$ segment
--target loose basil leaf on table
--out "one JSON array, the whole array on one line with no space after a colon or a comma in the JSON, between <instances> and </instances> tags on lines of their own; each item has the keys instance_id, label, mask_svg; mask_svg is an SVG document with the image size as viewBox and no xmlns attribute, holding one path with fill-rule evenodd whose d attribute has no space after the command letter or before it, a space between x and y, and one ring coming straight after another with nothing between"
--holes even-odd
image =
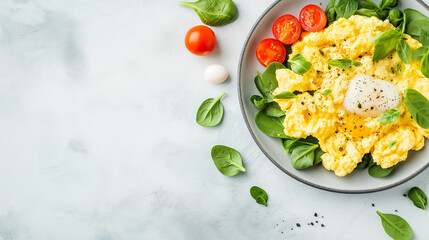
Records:
<instances>
[{"instance_id":1,"label":"loose basil leaf on table","mask_svg":"<svg viewBox=\"0 0 429 240\"><path fill-rule=\"evenodd\" d=\"M263 109L265 108L267 104L267 100L266 99L261 97L262 96L254 95L252 96L251 96L250 100L253 104L253 105L259 109Z\"/></svg>"},{"instance_id":2,"label":"loose basil leaf on table","mask_svg":"<svg viewBox=\"0 0 429 240\"><path fill-rule=\"evenodd\" d=\"M393 166L389 168L382 168L382 167L371 160L370 164L369 162L368 174L373 177L379 178L388 176L394 168L394 166Z\"/></svg>"},{"instance_id":3,"label":"loose basil leaf on table","mask_svg":"<svg viewBox=\"0 0 429 240\"><path fill-rule=\"evenodd\" d=\"M389 12L387 19L388 18L390 23L396 27L400 25L400 23L404 20L402 12L396 9L390 9Z\"/></svg>"},{"instance_id":4,"label":"loose basil leaf on table","mask_svg":"<svg viewBox=\"0 0 429 240\"><path fill-rule=\"evenodd\" d=\"M275 99L290 99L297 98L297 96L293 93L289 91L284 91L286 92L282 92L274 96Z\"/></svg>"},{"instance_id":5,"label":"loose basil leaf on table","mask_svg":"<svg viewBox=\"0 0 429 240\"><path fill-rule=\"evenodd\" d=\"M383 9L388 7L391 8L396 7L398 4L398 0L381 0L380 3L380 9Z\"/></svg>"},{"instance_id":6,"label":"loose basil leaf on table","mask_svg":"<svg viewBox=\"0 0 429 240\"><path fill-rule=\"evenodd\" d=\"M412 59L412 50L408 43L403 39L401 39L401 40L397 42L396 49L397 52L400 59L406 64L410 64Z\"/></svg>"},{"instance_id":7,"label":"loose basil leaf on table","mask_svg":"<svg viewBox=\"0 0 429 240\"><path fill-rule=\"evenodd\" d=\"M386 57L394 50L395 50L397 43L401 40L402 34L402 33L394 29L387 31L380 34L376 36L369 40L375 43L374 53L373 57L373 61L377 61L382 59Z\"/></svg>"},{"instance_id":8,"label":"loose basil leaf on table","mask_svg":"<svg viewBox=\"0 0 429 240\"><path fill-rule=\"evenodd\" d=\"M206 127L212 127L217 125L221 122L223 115L223 106L220 100L225 94L224 92L223 94L216 99L212 98L210 98L204 101L200 106L197 112L196 118L196 122L200 125Z\"/></svg>"},{"instance_id":9,"label":"loose basil leaf on table","mask_svg":"<svg viewBox=\"0 0 429 240\"><path fill-rule=\"evenodd\" d=\"M290 60L289 58L289 62L291 66L291 70L296 73L300 75L302 75L308 71L312 66L312 64L305 59L301 54L295 54Z\"/></svg>"},{"instance_id":10,"label":"loose basil leaf on table","mask_svg":"<svg viewBox=\"0 0 429 240\"><path fill-rule=\"evenodd\" d=\"M389 124L394 122L399 119L400 115L400 111L396 109L391 109L387 111L380 115L379 119L378 117L378 122L384 124Z\"/></svg>"},{"instance_id":11,"label":"loose basil leaf on table","mask_svg":"<svg viewBox=\"0 0 429 240\"><path fill-rule=\"evenodd\" d=\"M282 117L271 117L267 115L262 111L260 111L256 114L255 118L255 122L259 129L264 133L269 136L277 138L285 138L287 137L285 133L284 132L284 125L283 127L284 116Z\"/></svg>"},{"instance_id":12,"label":"loose basil leaf on table","mask_svg":"<svg viewBox=\"0 0 429 240\"><path fill-rule=\"evenodd\" d=\"M358 9L358 1L356 0L336 0L334 6L337 16L336 18L347 18L353 15Z\"/></svg>"},{"instance_id":13,"label":"loose basil leaf on table","mask_svg":"<svg viewBox=\"0 0 429 240\"><path fill-rule=\"evenodd\" d=\"M429 129L429 101L427 98L417 91L413 89L406 89L404 92L404 99L405 105L408 110L411 114L413 118L417 123L418 125L424 129Z\"/></svg>"},{"instance_id":14,"label":"loose basil leaf on table","mask_svg":"<svg viewBox=\"0 0 429 240\"><path fill-rule=\"evenodd\" d=\"M221 145L217 145L212 148L211 152L211 156L217 169L224 175L229 176L233 176L241 172L245 172L247 170L243 167L241 154L236 150L232 148L225 146Z\"/></svg>"},{"instance_id":15,"label":"loose basil leaf on table","mask_svg":"<svg viewBox=\"0 0 429 240\"><path fill-rule=\"evenodd\" d=\"M256 186L252 186L250 190L250 194L256 201L258 203L262 205L267 206L268 196L266 192L261 188Z\"/></svg>"},{"instance_id":16,"label":"loose basil leaf on table","mask_svg":"<svg viewBox=\"0 0 429 240\"><path fill-rule=\"evenodd\" d=\"M356 167L356 169L364 169L368 167L372 159L372 157L370 153L366 153L363 157L361 162L358 163Z\"/></svg>"},{"instance_id":17,"label":"loose basil leaf on table","mask_svg":"<svg viewBox=\"0 0 429 240\"><path fill-rule=\"evenodd\" d=\"M392 214L387 214L377 211L377 213L380 217L382 222L382 225L386 233L392 238L396 240L408 240L412 239L413 235L413 232L410 226L404 219L399 216Z\"/></svg>"},{"instance_id":18,"label":"loose basil leaf on table","mask_svg":"<svg viewBox=\"0 0 429 240\"><path fill-rule=\"evenodd\" d=\"M354 62L353 60L349 59L334 59L336 60L327 61L327 65L328 64L331 66L340 68L345 69L353 65L355 66L359 66L362 64L359 62Z\"/></svg>"},{"instance_id":19,"label":"loose basil leaf on table","mask_svg":"<svg viewBox=\"0 0 429 240\"><path fill-rule=\"evenodd\" d=\"M418 187L414 187L410 189L408 193L408 197L413 203L416 207L420 208L425 210L428 203L427 197L425 193L419 188Z\"/></svg>"},{"instance_id":20,"label":"loose basil leaf on table","mask_svg":"<svg viewBox=\"0 0 429 240\"><path fill-rule=\"evenodd\" d=\"M282 110L278 104L279 103L273 102L270 103L269 102L264 110L263 110L266 115L272 117L280 117L285 116L285 111Z\"/></svg>"},{"instance_id":21,"label":"loose basil leaf on table","mask_svg":"<svg viewBox=\"0 0 429 240\"><path fill-rule=\"evenodd\" d=\"M424 46L422 46L420 47L415 50L414 50L413 54L413 58L417 61L422 62L423 59L425 55L429 50L429 48Z\"/></svg>"},{"instance_id":22,"label":"loose basil leaf on table","mask_svg":"<svg viewBox=\"0 0 429 240\"><path fill-rule=\"evenodd\" d=\"M228 24L235 20L237 16L237 10L236 6L233 1L229 0L201 0L194 2L185 2L183 1L179 2L179 5L186 6L192 8L198 15L203 23L210 26L219 26Z\"/></svg>"}]
</instances>

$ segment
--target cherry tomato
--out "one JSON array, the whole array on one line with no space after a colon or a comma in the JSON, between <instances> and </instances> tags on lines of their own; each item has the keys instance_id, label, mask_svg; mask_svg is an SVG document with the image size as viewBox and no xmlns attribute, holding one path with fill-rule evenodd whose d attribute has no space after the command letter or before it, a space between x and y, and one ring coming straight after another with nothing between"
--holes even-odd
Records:
<instances>
[{"instance_id":1,"label":"cherry tomato","mask_svg":"<svg viewBox=\"0 0 429 240\"><path fill-rule=\"evenodd\" d=\"M206 55L210 53L215 49L216 45L216 38L214 32L209 28L205 26L201 25L191 28L187 33L185 39L185 44L187 49L192 53L196 55Z\"/></svg>"},{"instance_id":2,"label":"cherry tomato","mask_svg":"<svg viewBox=\"0 0 429 240\"><path fill-rule=\"evenodd\" d=\"M325 27L327 22L327 18L325 13L320 7L316 5L311 4L306 6L301 10L299 17L300 22L303 29L310 32L320 31L321 30Z\"/></svg>"},{"instance_id":3,"label":"cherry tomato","mask_svg":"<svg viewBox=\"0 0 429 240\"><path fill-rule=\"evenodd\" d=\"M266 67L267 66L272 62L278 62L283 63L286 57L286 50L283 44L278 40L274 39L270 38L272 39L266 39L260 42L257 48L256 53L257 58L262 65Z\"/></svg>"},{"instance_id":4,"label":"cherry tomato","mask_svg":"<svg viewBox=\"0 0 429 240\"><path fill-rule=\"evenodd\" d=\"M280 41L284 44L289 45L294 43L299 39L301 32L301 25L298 20L297 18L292 15L288 14L280 17L276 20L274 24L273 23L272 31L276 39Z\"/></svg>"}]
</instances>

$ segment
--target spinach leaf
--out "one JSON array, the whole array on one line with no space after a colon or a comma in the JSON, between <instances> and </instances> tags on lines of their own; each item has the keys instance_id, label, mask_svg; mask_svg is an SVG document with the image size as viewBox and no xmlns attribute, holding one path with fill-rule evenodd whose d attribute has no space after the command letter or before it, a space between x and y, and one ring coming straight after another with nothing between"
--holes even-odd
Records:
<instances>
[{"instance_id":1,"label":"spinach leaf","mask_svg":"<svg viewBox=\"0 0 429 240\"><path fill-rule=\"evenodd\" d=\"M318 144L312 144L310 145L302 145L295 148L292 152L291 156L291 160L292 166L296 169L304 169L310 167L314 165L315 153L314 151L318 148Z\"/></svg>"},{"instance_id":2,"label":"spinach leaf","mask_svg":"<svg viewBox=\"0 0 429 240\"><path fill-rule=\"evenodd\" d=\"M368 167L372 159L372 157L370 153L366 153L363 157L361 162L358 163L356 167L356 169L364 169Z\"/></svg>"},{"instance_id":3,"label":"spinach leaf","mask_svg":"<svg viewBox=\"0 0 429 240\"><path fill-rule=\"evenodd\" d=\"M377 10L371 9L361 8L357 10L356 13L358 15L369 17L374 17L372 16L379 18L379 13L378 15Z\"/></svg>"},{"instance_id":4,"label":"spinach leaf","mask_svg":"<svg viewBox=\"0 0 429 240\"><path fill-rule=\"evenodd\" d=\"M394 122L398 120L400 116L400 111L396 109L391 109L387 111L380 115L379 119L378 117L378 122L384 124L389 124Z\"/></svg>"},{"instance_id":5,"label":"spinach leaf","mask_svg":"<svg viewBox=\"0 0 429 240\"><path fill-rule=\"evenodd\" d=\"M284 127L283 125L284 117L271 117L267 115L262 111L261 111L256 114L255 118L255 122L259 129L264 133L269 136L279 138L285 138L287 137L285 133L284 132Z\"/></svg>"},{"instance_id":6,"label":"spinach leaf","mask_svg":"<svg viewBox=\"0 0 429 240\"><path fill-rule=\"evenodd\" d=\"M265 98L269 98L271 94L270 92L271 91L266 88L262 79L262 77L258 71L257 74L254 80L255 85L258 90L262 95Z\"/></svg>"},{"instance_id":7,"label":"spinach leaf","mask_svg":"<svg viewBox=\"0 0 429 240\"><path fill-rule=\"evenodd\" d=\"M225 92L216 99L212 98L206 99L200 106L197 112L196 118L196 122L200 125L206 127L212 127L217 125L221 122L223 115L223 106L220 100L225 94Z\"/></svg>"},{"instance_id":8,"label":"spinach leaf","mask_svg":"<svg viewBox=\"0 0 429 240\"><path fill-rule=\"evenodd\" d=\"M337 0L334 7L337 15L336 19L341 18L347 18L353 15L358 9L358 1L356 0Z\"/></svg>"},{"instance_id":9,"label":"spinach leaf","mask_svg":"<svg viewBox=\"0 0 429 240\"><path fill-rule=\"evenodd\" d=\"M426 52L422 59L421 67L421 71L424 76L429 78L429 51L427 52Z\"/></svg>"},{"instance_id":10,"label":"spinach leaf","mask_svg":"<svg viewBox=\"0 0 429 240\"><path fill-rule=\"evenodd\" d=\"M312 66L312 64L305 59L301 54L295 54L290 60L289 58L289 62L291 65L291 70L296 73L300 75L302 75L308 71Z\"/></svg>"},{"instance_id":11,"label":"spinach leaf","mask_svg":"<svg viewBox=\"0 0 429 240\"><path fill-rule=\"evenodd\" d=\"M331 94L332 92L332 90L330 89L326 89L322 94L323 96L327 96Z\"/></svg>"},{"instance_id":12,"label":"spinach leaf","mask_svg":"<svg viewBox=\"0 0 429 240\"><path fill-rule=\"evenodd\" d=\"M371 161L369 164L368 172L370 176L378 178L384 177L390 174L391 172L394 168L394 166L391 166L393 167L383 169L382 167L371 160Z\"/></svg>"},{"instance_id":13,"label":"spinach leaf","mask_svg":"<svg viewBox=\"0 0 429 240\"><path fill-rule=\"evenodd\" d=\"M406 15L406 19L407 23L405 28L405 32L410 35L414 37L419 37L420 35L421 29L429 30L429 18L422 14L416 10L412 9L406 9L405 8L404 13Z\"/></svg>"},{"instance_id":14,"label":"spinach leaf","mask_svg":"<svg viewBox=\"0 0 429 240\"><path fill-rule=\"evenodd\" d=\"M396 9L390 9L389 12L388 17L387 17L390 23L396 27L400 25L400 23L404 20L402 12Z\"/></svg>"},{"instance_id":15,"label":"spinach leaf","mask_svg":"<svg viewBox=\"0 0 429 240\"><path fill-rule=\"evenodd\" d=\"M266 115L272 117L280 117L285 116L285 111L282 110L278 104L279 103L273 102L269 103L268 103L266 108L263 110Z\"/></svg>"},{"instance_id":16,"label":"spinach leaf","mask_svg":"<svg viewBox=\"0 0 429 240\"><path fill-rule=\"evenodd\" d=\"M382 59L386 57L394 50L395 50L397 43L401 40L402 34L394 29L387 31L380 34L369 40L375 43L374 55L373 56L373 61L377 61Z\"/></svg>"},{"instance_id":17,"label":"spinach leaf","mask_svg":"<svg viewBox=\"0 0 429 240\"><path fill-rule=\"evenodd\" d=\"M413 204L417 207L425 210L428 203L427 197L425 193L419 188L418 187L414 187L410 189L408 193L408 197L411 201L412 199Z\"/></svg>"},{"instance_id":18,"label":"spinach leaf","mask_svg":"<svg viewBox=\"0 0 429 240\"><path fill-rule=\"evenodd\" d=\"M364 9L377 10L379 9L378 5L373 2L369 0L362 0L361 2L360 0L358 7L359 5L359 9Z\"/></svg>"},{"instance_id":19,"label":"spinach leaf","mask_svg":"<svg viewBox=\"0 0 429 240\"><path fill-rule=\"evenodd\" d=\"M380 9L383 9L388 7L392 8L397 6L398 4L398 0L381 0L380 3Z\"/></svg>"},{"instance_id":20,"label":"spinach leaf","mask_svg":"<svg viewBox=\"0 0 429 240\"><path fill-rule=\"evenodd\" d=\"M302 144L300 143L301 139L288 137L289 138L282 138L281 141L283 148L284 149L286 153L291 153L294 148L295 148L297 144Z\"/></svg>"},{"instance_id":21,"label":"spinach leaf","mask_svg":"<svg viewBox=\"0 0 429 240\"><path fill-rule=\"evenodd\" d=\"M278 87L278 82L276 78L276 71L280 69L284 69L286 68L283 64L276 62L272 62L274 63L269 64L266 69L262 75L262 81L267 90L271 93Z\"/></svg>"},{"instance_id":22,"label":"spinach leaf","mask_svg":"<svg viewBox=\"0 0 429 240\"><path fill-rule=\"evenodd\" d=\"M407 89L404 91L405 105L406 107L411 114L413 118L417 123L419 126L425 129L429 129L429 101L427 98L417 91L413 89Z\"/></svg>"},{"instance_id":23,"label":"spinach leaf","mask_svg":"<svg viewBox=\"0 0 429 240\"><path fill-rule=\"evenodd\" d=\"M420 33L420 37L419 39L421 44L426 47L429 47L429 31L424 29L421 29Z\"/></svg>"},{"instance_id":24,"label":"spinach leaf","mask_svg":"<svg viewBox=\"0 0 429 240\"><path fill-rule=\"evenodd\" d=\"M422 46L420 47L415 50L414 50L413 54L413 58L417 61L418 61L422 62L423 58L428 51L429 51L429 48L424 46Z\"/></svg>"},{"instance_id":25,"label":"spinach leaf","mask_svg":"<svg viewBox=\"0 0 429 240\"><path fill-rule=\"evenodd\" d=\"M319 147L320 148L317 148L315 152L314 165L318 164L318 163L322 162L322 156L325 152Z\"/></svg>"},{"instance_id":26,"label":"spinach leaf","mask_svg":"<svg viewBox=\"0 0 429 240\"><path fill-rule=\"evenodd\" d=\"M325 10L325 13L327 17L327 21L328 25L329 25L335 21L337 16L337 14L335 10L335 6L336 0L330 0L330 1L327 6Z\"/></svg>"},{"instance_id":27,"label":"spinach leaf","mask_svg":"<svg viewBox=\"0 0 429 240\"><path fill-rule=\"evenodd\" d=\"M217 145L212 148L211 152L211 156L217 169L224 175L229 176L233 176L239 173L240 172L244 172L247 170L243 167L242 162L242 158L240 153L236 150L232 148L225 146L221 145Z\"/></svg>"},{"instance_id":28,"label":"spinach leaf","mask_svg":"<svg viewBox=\"0 0 429 240\"><path fill-rule=\"evenodd\" d=\"M408 43L403 39L401 39L401 40L397 42L396 49L397 52L400 59L406 64L410 64L412 59L412 50Z\"/></svg>"},{"instance_id":29,"label":"spinach leaf","mask_svg":"<svg viewBox=\"0 0 429 240\"><path fill-rule=\"evenodd\" d=\"M267 206L268 196L266 192L262 189L256 186L252 186L250 190L250 195L255 199L257 203L262 205Z\"/></svg>"},{"instance_id":30,"label":"spinach leaf","mask_svg":"<svg viewBox=\"0 0 429 240\"><path fill-rule=\"evenodd\" d=\"M236 6L233 1L229 0L199 0L195 2L185 2L183 1L179 2L179 5L186 6L192 8L198 15L203 23L210 26L219 26L224 25L230 23L236 19L237 15L237 10Z\"/></svg>"},{"instance_id":31,"label":"spinach leaf","mask_svg":"<svg viewBox=\"0 0 429 240\"><path fill-rule=\"evenodd\" d=\"M378 211L377 210L377 214L381 217L382 225L386 233L392 238L396 240L408 240L412 239L413 235L413 232L410 226L404 219L399 216L392 214L385 214Z\"/></svg>"},{"instance_id":32,"label":"spinach leaf","mask_svg":"<svg viewBox=\"0 0 429 240\"><path fill-rule=\"evenodd\" d=\"M397 64L397 70L400 74L402 71L402 66L399 62L399 64Z\"/></svg>"},{"instance_id":33,"label":"spinach leaf","mask_svg":"<svg viewBox=\"0 0 429 240\"><path fill-rule=\"evenodd\" d=\"M398 142L399 141L395 140L389 143L389 149L393 148Z\"/></svg>"},{"instance_id":34,"label":"spinach leaf","mask_svg":"<svg viewBox=\"0 0 429 240\"><path fill-rule=\"evenodd\" d=\"M327 61L327 63L331 66L340 68L345 69L353 65L355 66L359 66L362 64L359 62L354 62L353 60L349 59L334 59L336 60Z\"/></svg>"},{"instance_id":35,"label":"spinach leaf","mask_svg":"<svg viewBox=\"0 0 429 240\"><path fill-rule=\"evenodd\" d=\"M254 95L252 96L251 96L250 100L253 104L253 105L259 109L263 109L265 108L267 104L267 100L266 99L261 97L262 96Z\"/></svg>"},{"instance_id":36,"label":"spinach leaf","mask_svg":"<svg viewBox=\"0 0 429 240\"><path fill-rule=\"evenodd\" d=\"M293 93L289 91L284 91L286 92L282 92L274 96L275 99L290 99L297 98L297 96Z\"/></svg>"}]
</instances>

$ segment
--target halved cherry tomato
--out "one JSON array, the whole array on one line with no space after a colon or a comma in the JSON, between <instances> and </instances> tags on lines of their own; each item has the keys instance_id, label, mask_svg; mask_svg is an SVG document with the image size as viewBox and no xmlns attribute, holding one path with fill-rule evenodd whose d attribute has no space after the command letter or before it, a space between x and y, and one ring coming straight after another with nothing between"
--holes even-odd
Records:
<instances>
[{"instance_id":1,"label":"halved cherry tomato","mask_svg":"<svg viewBox=\"0 0 429 240\"><path fill-rule=\"evenodd\" d=\"M316 5L311 4L306 6L301 10L299 17L299 20L301 23L303 29L310 32L320 31L321 30L325 27L327 22L327 18L325 13L320 7Z\"/></svg>"},{"instance_id":2,"label":"halved cherry tomato","mask_svg":"<svg viewBox=\"0 0 429 240\"><path fill-rule=\"evenodd\" d=\"M209 28L205 26L201 25L191 28L187 33L185 39L185 44L188 50L192 53L196 55L206 55L210 53L215 49L216 45L216 38L214 32Z\"/></svg>"},{"instance_id":3,"label":"halved cherry tomato","mask_svg":"<svg viewBox=\"0 0 429 240\"><path fill-rule=\"evenodd\" d=\"M273 25L272 29L273 35L274 33L275 38L282 42L284 44L289 45L294 43L299 39L301 32L301 25L296 17L292 16L294 15L287 14L278 18Z\"/></svg>"},{"instance_id":4,"label":"halved cherry tomato","mask_svg":"<svg viewBox=\"0 0 429 240\"><path fill-rule=\"evenodd\" d=\"M278 40L274 39L270 38L272 39L265 39L259 43L258 48L257 46L256 54L257 58L262 65L266 67L267 66L272 62L278 62L283 63L286 57L286 50L283 44Z\"/></svg>"}]
</instances>

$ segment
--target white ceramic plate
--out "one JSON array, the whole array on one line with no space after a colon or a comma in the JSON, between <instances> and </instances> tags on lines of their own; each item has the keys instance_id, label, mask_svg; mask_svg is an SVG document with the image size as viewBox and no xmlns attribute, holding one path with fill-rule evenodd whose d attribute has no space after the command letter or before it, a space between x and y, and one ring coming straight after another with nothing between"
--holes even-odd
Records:
<instances>
[{"instance_id":1,"label":"white ceramic plate","mask_svg":"<svg viewBox=\"0 0 429 240\"><path fill-rule=\"evenodd\" d=\"M327 0L318 1L312 0L277 0L263 13L252 28L245 42L240 58L238 72L238 92L242 113L245 121L252 136L257 144L267 157L279 168L287 174L299 181L317 188L335 192L350 193L366 193L384 190L401 184L411 179L426 169L429 165L429 150L427 146L419 152L410 152L407 161L398 164L389 176L384 178L374 178L369 176L366 170L357 170L343 178L338 177L331 171L325 170L321 164L315 167L304 170L297 170L292 167L289 156L283 149L280 143L279 139L271 138L260 131L255 124L254 117L258 111L249 100L251 96L258 93L253 81L256 69L261 72L264 71L264 67L257 61L255 53L258 43L265 38L273 38L271 31L272 25L277 18L285 14L291 14L297 17L301 9L308 4L317 4L324 10L329 1ZM419 0L399 0L399 9L412 8L418 10L429 17L429 7Z\"/></svg>"}]
</instances>

